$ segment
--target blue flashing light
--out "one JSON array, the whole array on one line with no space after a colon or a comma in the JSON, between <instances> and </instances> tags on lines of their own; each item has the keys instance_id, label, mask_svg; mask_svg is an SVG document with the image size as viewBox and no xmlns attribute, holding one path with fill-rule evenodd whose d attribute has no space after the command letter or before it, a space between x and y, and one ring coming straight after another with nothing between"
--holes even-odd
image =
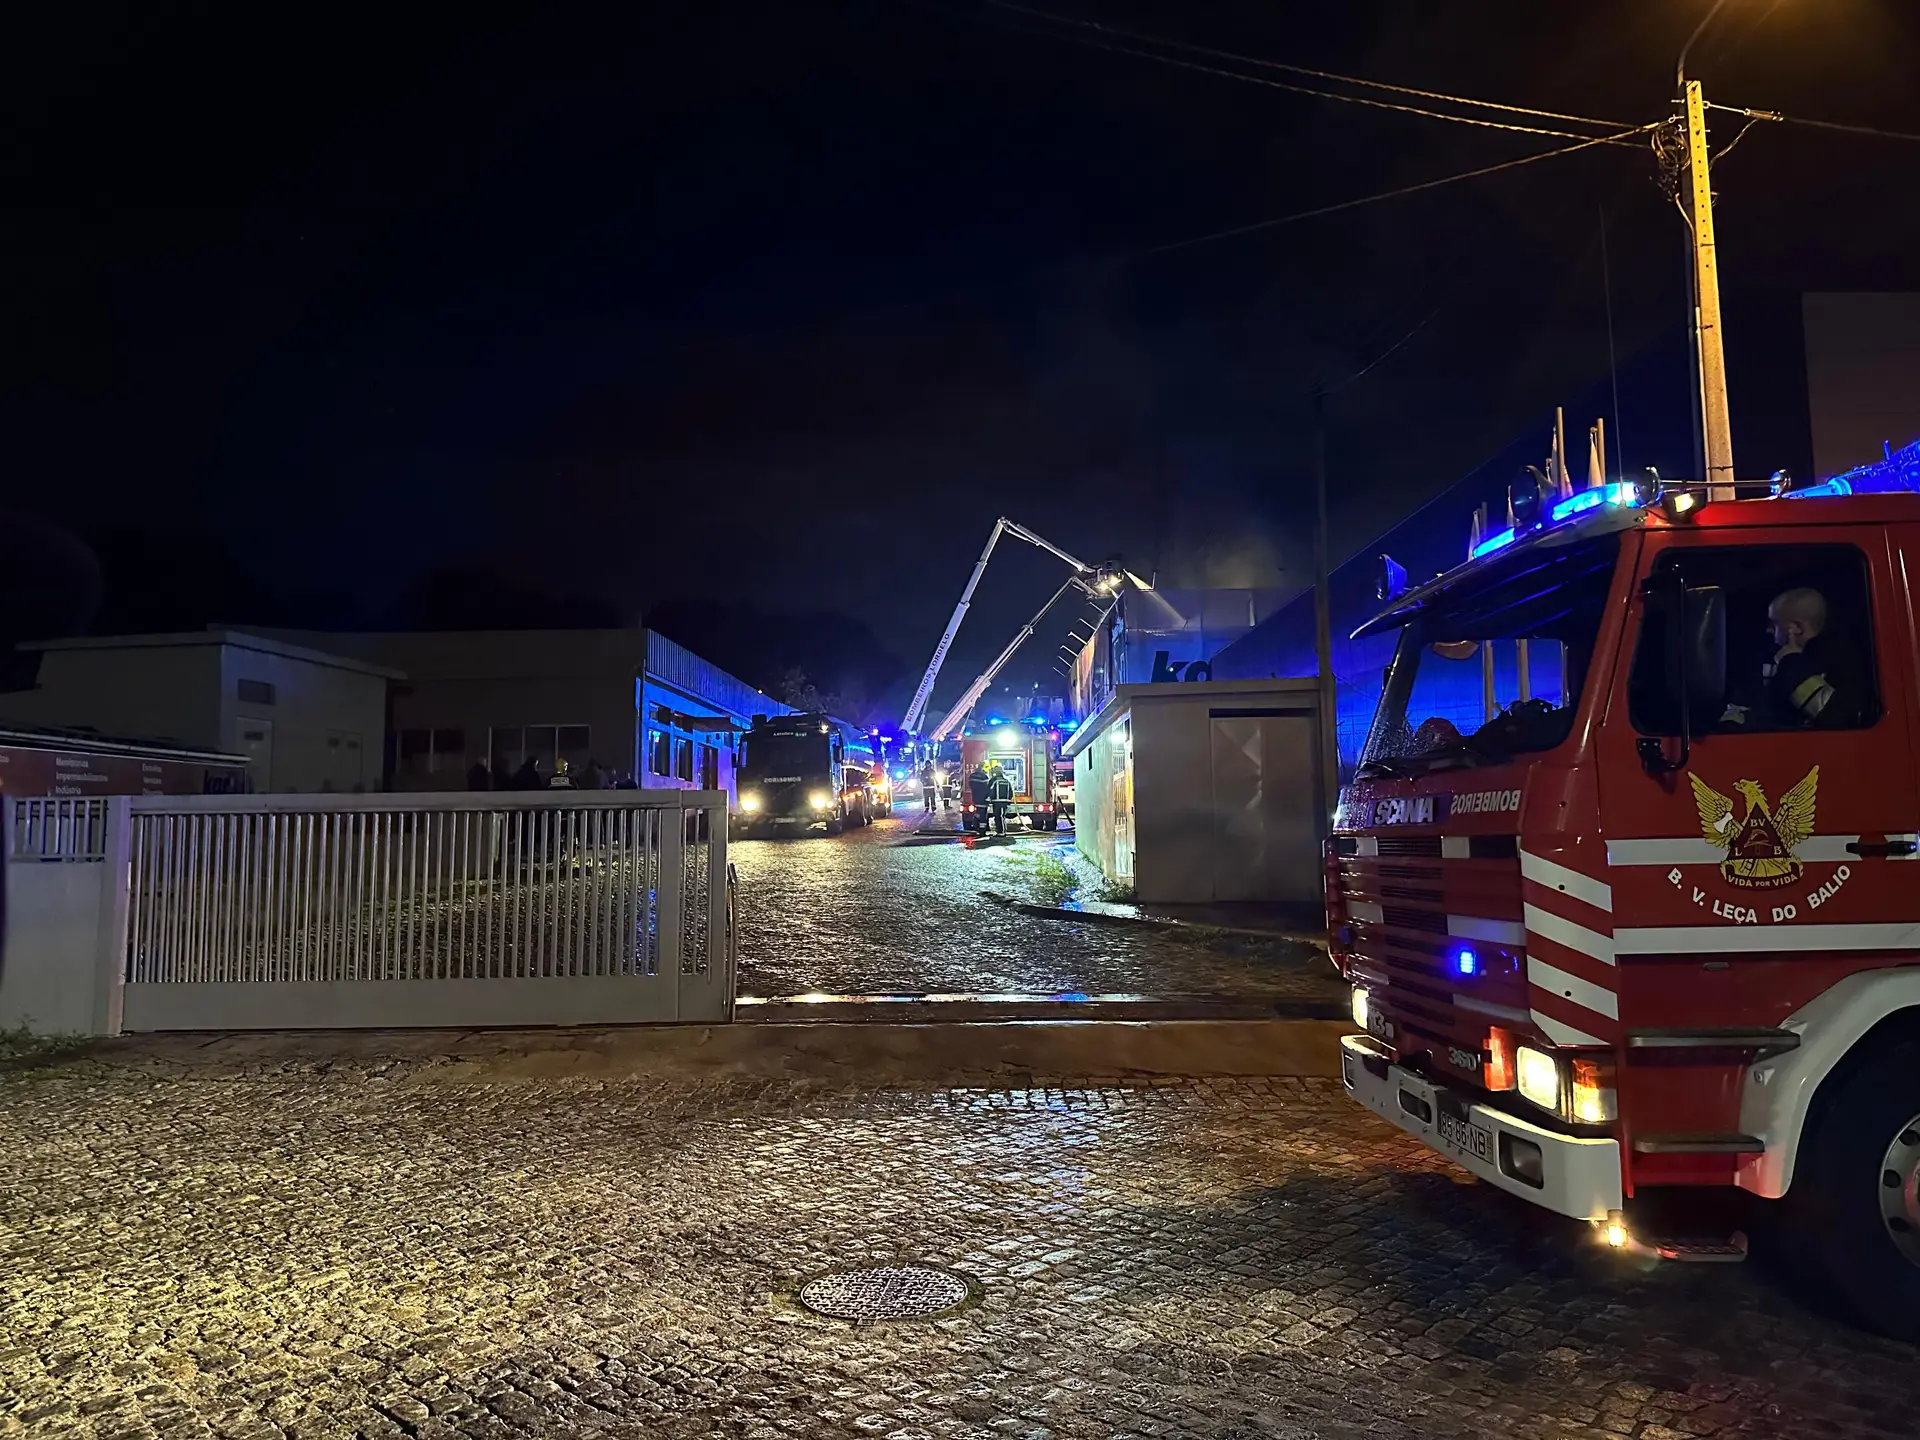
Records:
<instances>
[{"instance_id":1,"label":"blue flashing light","mask_svg":"<svg viewBox=\"0 0 1920 1440\"><path fill-rule=\"evenodd\" d=\"M1517 537L1515 529L1509 528L1482 541L1471 549L1470 558L1477 559L1512 544Z\"/></svg>"},{"instance_id":2,"label":"blue flashing light","mask_svg":"<svg viewBox=\"0 0 1920 1440\"><path fill-rule=\"evenodd\" d=\"M987 722L990 725L998 725L1004 723L1004 718L998 715L989 715Z\"/></svg>"},{"instance_id":3,"label":"blue flashing light","mask_svg":"<svg viewBox=\"0 0 1920 1440\"><path fill-rule=\"evenodd\" d=\"M1836 477L1823 483L1797 490L1785 492L1782 498L1791 499L1820 498L1850 495L1854 493L1850 482L1844 478Z\"/></svg>"},{"instance_id":4,"label":"blue flashing light","mask_svg":"<svg viewBox=\"0 0 1920 1440\"><path fill-rule=\"evenodd\" d=\"M1461 947L1454 955L1455 969L1460 976L1469 977L1476 975L1479 971L1479 958L1476 951L1470 947Z\"/></svg>"},{"instance_id":5,"label":"blue flashing light","mask_svg":"<svg viewBox=\"0 0 1920 1440\"><path fill-rule=\"evenodd\" d=\"M1077 729L1078 722L1073 720L1062 720L1060 727L1063 731L1072 731Z\"/></svg>"},{"instance_id":6,"label":"blue flashing light","mask_svg":"<svg viewBox=\"0 0 1920 1440\"><path fill-rule=\"evenodd\" d=\"M1027 719L1027 723L1034 726L1044 727L1046 723L1046 718L1042 715L1030 715Z\"/></svg>"},{"instance_id":7,"label":"blue flashing light","mask_svg":"<svg viewBox=\"0 0 1920 1440\"><path fill-rule=\"evenodd\" d=\"M1640 503L1635 486L1627 482L1616 482L1584 491L1557 503L1550 511L1551 521L1558 522L1603 505L1628 506Z\"/></svg>"}]
</instances>

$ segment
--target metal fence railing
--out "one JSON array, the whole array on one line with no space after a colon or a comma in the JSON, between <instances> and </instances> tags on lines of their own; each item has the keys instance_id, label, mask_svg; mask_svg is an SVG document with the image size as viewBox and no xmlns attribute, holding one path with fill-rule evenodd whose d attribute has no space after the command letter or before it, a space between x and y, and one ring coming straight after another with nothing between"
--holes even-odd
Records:
<instances>
[{"instance_id":1,"label":"metal fence railing","mask_svg":"<svg viewBox=\"0 0 1920 1440\"><path fill-rule=\"evenodd\" d=\"M11 820L4 853L9 861L101 861L106 859L110 797L22 797L10 806Z\"/></svg>"},{"instance_id":2,"label":"metal fence railing","mask_svg":"<svg viewBox=\"0 0 1920 1440\"><path fill-rule=\"evenodd\" d=\"M396 1025L564 1024L645 1020L729 1019L735 980L724 795L677 790L527 794L160 796L13 802L8 808L8 861L103 860L111 880L100 925L106 981L124 1000L123 1027L130 1030ZM93 933L84 918L61 933Z\"/></svg>"}]
</instances>

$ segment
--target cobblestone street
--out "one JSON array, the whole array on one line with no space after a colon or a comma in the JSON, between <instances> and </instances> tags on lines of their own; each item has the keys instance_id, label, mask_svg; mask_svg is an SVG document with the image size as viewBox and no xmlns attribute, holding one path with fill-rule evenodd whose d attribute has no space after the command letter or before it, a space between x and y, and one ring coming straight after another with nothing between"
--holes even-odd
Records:
<instances>
[{"instance_id":1,"label":"cobblestone street","mask_svg":"<svg viewBox=\"0 0 1920 1440\"><path fill-rule=\"evenodd\" d=\"M1477 1187L1344 1101L1335 1082L1266 1080L1091 1088L834 1090L782 1084L621 1079L446 1082L424 1070L342 1061L165 1077L111 1064L0 1078L0 1316L0 1435L99 1437L697 1436L1102 1437L1912 1435L1916 1355L1804 1310L1756 1267L1669 1266L1646 1273L1597 1251L1569 1228ZM801 1281L837 1267L902 1259L950 1267L977 1282L977 1304L941 1320L855 1326L810 1315L791 1299Z\"/></svg>"},{"instance_id":2,"label":"cobblestone street","mask_svg":"<svg viewBox=\"0 0 1920 1440\"><path fill-rule=\"evenodd\" d=\"M1025 836L1009 847L968 849L955 838L915 833L922 816L912 813L837 837L812 836L739 842L728 850L739 873L742 905L741 993L749 996L949 994L955 993L1129 995L1169 1000L1229 997L1249 1001L1343 1000L1345 992L1324 959L1304 944L1153 926L1058 920L1024 913L993 897L1043 899L1042 858L1055 842L1052 836Z\"/></svg>"}]
</instances>

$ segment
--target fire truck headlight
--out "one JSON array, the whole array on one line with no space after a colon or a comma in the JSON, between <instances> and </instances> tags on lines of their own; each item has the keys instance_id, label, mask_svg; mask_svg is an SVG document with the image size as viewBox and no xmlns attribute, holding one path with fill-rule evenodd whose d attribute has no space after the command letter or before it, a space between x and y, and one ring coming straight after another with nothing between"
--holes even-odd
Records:
<instances>
[{"instance_id":1,"label":"fire truck headlight","mask_svg":"<svg viewBox=\"0 0 1920 1440\"><path fill-rule=\"evenodd\" d=\"M1522 1045L1516 1053L1517 1089L1523 1098L1545 1110L1556 1114L1560 1112L1561 1075L1558 1060L1552 1054Z\"/></svg>"},{"instance_id":2,"label":"fire truck headlight","mask_svg":"<svg viewBox=\"0 0 1920 1440\"><path fill-rule=\"evenodd\" d=\"M828 809L833 803L833 797L827 791L816 791L809 794L809 804L816 810Z\"/></svg>"},{"instance_id":3,"label":"fire truck headlight","mask_svg":"<svg viewBox=\"0 0 1920 1440\"><path fill-rule=\"evenodd\" d=\"M1351 1001L1351 1014L1354 1022L1362 1031L1368 1028L1369 996L1365 989L1356 987L1352 990Z\"/></svg>"},{"instance_id":4,"label":"fire truck headlight","mask_svg":"<svg viewBox=\"0 0 1920 1440\"><path fill-rule=\"evenodd\" d=\"M741 795L739 799L740 808L743 812L751 814L756 813L762 808L762 798L756 793L749 792Z\"/></svg>"}]
</instances>

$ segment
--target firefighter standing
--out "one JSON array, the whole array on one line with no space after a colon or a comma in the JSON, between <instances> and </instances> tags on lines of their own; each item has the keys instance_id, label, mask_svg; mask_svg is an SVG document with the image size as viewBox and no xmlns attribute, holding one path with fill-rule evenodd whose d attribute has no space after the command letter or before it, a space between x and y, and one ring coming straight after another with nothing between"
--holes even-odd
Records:
<instances>
[{"instance_id":1,"label":"firefighter standing","mask_svg":"<svg viewBox=\"0 0 1920 1440\"><path fill-rule=\"evenodd\" d=\"M937 778L932 762L927 762L921 767L920 776L925 813L931 814L935 811L937 803Z\"/></svg>"},{"instance_id":2,"label":"firefighter standing","mask_svg":"<svg viewBox=\"0 0 1920 1440\"><path fill-rule=\"evenodd\" d=\"M1003 767L996 762L991 769L989 798L991 803L994 831L997 836L1004 836L1008 810L1014 798L1014 788L1010 778Z\"/></svg>"}]
</instances>

